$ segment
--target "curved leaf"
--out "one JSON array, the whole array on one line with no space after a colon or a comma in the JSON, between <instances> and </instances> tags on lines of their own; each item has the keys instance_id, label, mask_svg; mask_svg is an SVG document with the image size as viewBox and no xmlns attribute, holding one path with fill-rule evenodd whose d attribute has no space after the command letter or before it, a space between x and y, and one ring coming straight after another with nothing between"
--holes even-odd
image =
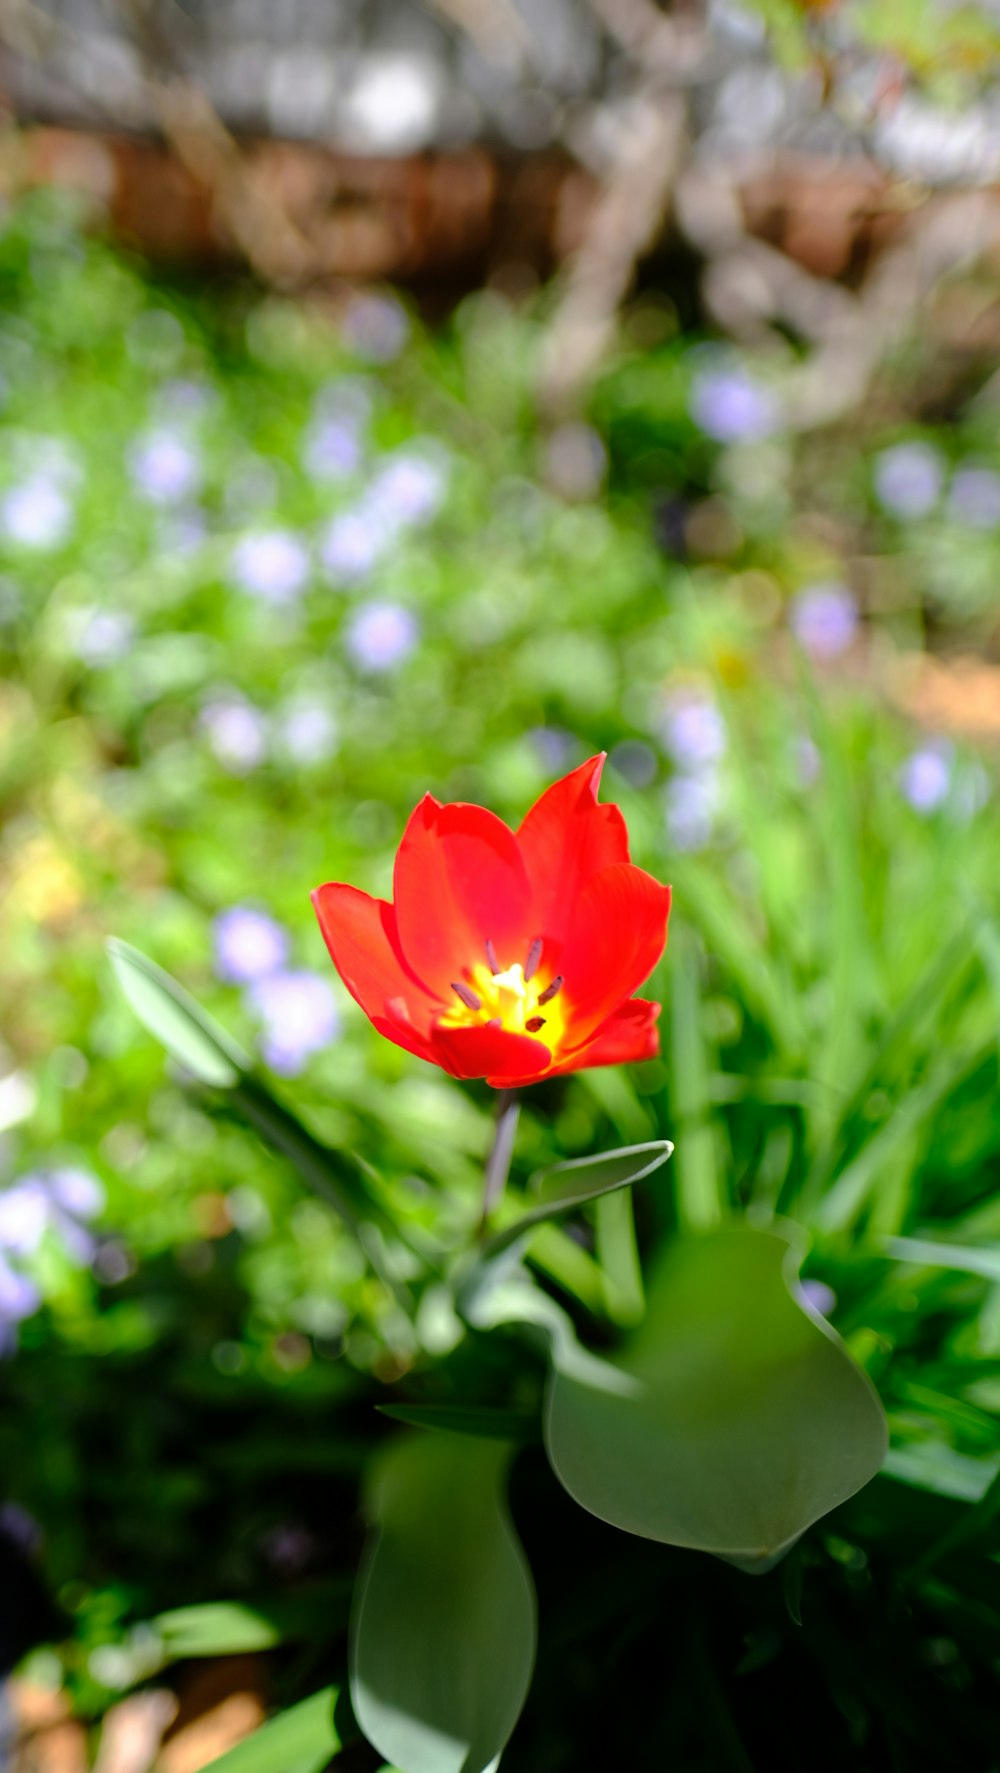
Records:
<instances>
[{"instance_id":1,"label":"curved leaf","mask_svg":"<svg viewBox=\"0 0 1000 1773\"><path fill-rule=\"evenodd\" d=\"M886 1422L876 1392L829 1325L789 1288L788 1269L798 1267L784 1237L737 1223L707 1235L675 1240L654 1279L647 1318L622 1359L613 1365L567 1347L565 1335L552 1337L553 1369L547 1396L545 1434L550 1461L568 1492L587 1510L624 1530L663 1542L708 1551L756 1571L770 1567L811 1524L861 1488L879 1470L886 1452Z\"/></svg>"},{"instance_id":2,"label":"curved leaf","mask_svg":"<svg viewBox=\"0 0 1000 1773\"><path fill-rule=\"evenodd\" d=\"M337 1688L328 1687L265 1722L249 1736L207 1766L204 1773L279 1773L322 1773L341 1745L334 1723L334 1708L338 1695Z\"/></svg>"},{"instance_id":3,"label":"curved leaf","mask_svg":"<svg viewBox=\"0 0 1000 1773\"><path fill-rule=\"evenodd\" d=\"M655 1140L601 1154L568 1161L539 1172L531 1180L541 1197L540 1204L490 1239L483 1247L482 1258L488 1261L502 1253L537 1225L607 1193L635 1183L649 1175L669 1159L674 1147L669 1141Z\"/></svg>"},{"instance_id":4,"label":"curved leaf","mask_svg":"<svg viewBox=\"0 0 1000 1773\"><path fill-rule=\"evenodd\" d=\"M251 1062L220 1025L215 1022L173 978L133 946L113 938L106 945L114 973L128 1003L147 1031L157 1038L175 1060L203 1084L222 1089L234 1088Z\"/></svg>"},{"instance_id":5,"label":"curved leaf","mask_svg":"<svg viewBox=\"0 0 1000 1773\"><path fill-rule=\"evenodd\" d=\"M437 1432L406 1435L391 1442L378 1463L369 1506L379 1531L359 1584L352 1648L351 1695L357 1722L378 1751L402 1773L481 1773L495 1765L519 1716L530 1682L535 1650L535 1599L530 1573L506 1510L502 1488L511 1451L499 1442Z\"/></svg>"}]
</instances>

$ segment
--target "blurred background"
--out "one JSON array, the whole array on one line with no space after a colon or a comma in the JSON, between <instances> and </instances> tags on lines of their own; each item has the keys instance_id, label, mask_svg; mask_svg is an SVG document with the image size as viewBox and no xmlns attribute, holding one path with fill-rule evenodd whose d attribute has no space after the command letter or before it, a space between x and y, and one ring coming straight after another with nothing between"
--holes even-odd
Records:
<instances>
[{"instance_id":1,"label":"blurred background","mask_svg":"<svg viewBox=\"0 0 1000 1773\"><path fill-rule=\"evenodd\" d=\"M638 1255L723 1202L799 1217L813 1235L812 1279L891 1409L895 1445L881 1504L815 1544L829 1592L856 1598L911 1517L914 1556L930 1519L903 1508L975 1502L1000 1469L997 1056L1000 636L1000 10L844 0L544 0L0 0L0 1562L6 1573L7 1762L20 1773L195 1773L327 1675L311 1634L317 1617L339 1642L361 1534L355 1494L377 1400L461 1339L445 1301L428 1296L414 1336L340 1224L230 1114L188 1089L115 992L103 944L122 935L176 975L253 1052L323 1137L377 1165L398 1206L437 1225L469 1223L491 1131L489 1090L456 1084L376 1037L329 968L307 895L326 878L386 893L402 821L422 792L484 802L514 822L553 776L606 749L605 795L625 808L636 860L676 887L660 1061L539 1088L523 1118L519 1166L667 1133L678 1155L637 1212ZM1000 1643L1000 1601L982 1584L911 1619L920 1677L947 1726ZM636 1272L586 1215L572 1233L539 1232L532 1261L611 1337L636 1316ZM842 1766L947 1765L924 1715L921 1744L846 1658L832 1743ZM588 1663L559 1663L546 1702L587 1730ZM584 1764L530 1713L517 1768ZM207 1603L283 1600L285 1625L248 1631ZM681 1703L675 1750L696 1768ZM760 1766L787 1765L764 1731Z\"/></svg>"}]
</instances>

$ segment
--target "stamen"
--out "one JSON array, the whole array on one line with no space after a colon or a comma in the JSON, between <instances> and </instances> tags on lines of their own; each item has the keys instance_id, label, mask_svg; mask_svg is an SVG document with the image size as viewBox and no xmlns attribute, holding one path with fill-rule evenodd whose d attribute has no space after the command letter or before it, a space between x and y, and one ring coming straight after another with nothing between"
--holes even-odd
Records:
<instances>
[{"instance_id":1,"label":"stamen","mask_svg":"<svg viewBox=\"0 0 1000 1773\"><path fill-rule=\"evenodd\" d=\"M486 1028L493 1029L499 1029L503 1026L501 1018L497 1017L488 1020L484 1025Z\"/></svg>"},{"instance_id":2,"label":"stamen","mask_svg":"<svg viewBox=\"0 0 1000 1773\"><path fill-rule=\"evenodd\" d=\"M452 988L465 1006L472 1011L479 1011L482 1007L481 999L467 986L461 982L452 982Z\"/></svg>"},{"instance_id":3,"label":"stamen","mask_svg":"<svg viewBox=\"0 0 1000 1773\"><path fill-rule=\"evenodd\" d=\"M527 1020L524 1025L527 1032L532 1034L538 1032L541 1028L545 1026L545 1018L540 1016L534 1016Z\"/></svg>"},{"instance_id":4,"label":"stamen","mask_svg":"<svg viewBox=\"0 0 1000 1773\"><path fill-rule=\"evenodd\" d=\"M487 960L491 971L494 975L501 971L494 946L491 939L487 939L485 945Z\"/></svg>"},{"instance_id":5,"label":"stamen","mask_svg":"<svg viewBox=\"0 0 1000 1773\"><path fill-rule=\"evenodd\" d=\"M560 974L556 976L544 991L539 994L537 1001L539 1006L545 1005L555 998L564 984L564 976Z\"/></svg>"},{"instance_id":6,"label":"stamen","mask_svg":"<svg viewBox=\"0 0 1000 1773\"><path fill-rule=\"evenodd\" d=\"M525 982L529 982L537 970L542 953L543 941L539 938L533 941L529 949L523 975Z\"/></svg>"}]
</instances>

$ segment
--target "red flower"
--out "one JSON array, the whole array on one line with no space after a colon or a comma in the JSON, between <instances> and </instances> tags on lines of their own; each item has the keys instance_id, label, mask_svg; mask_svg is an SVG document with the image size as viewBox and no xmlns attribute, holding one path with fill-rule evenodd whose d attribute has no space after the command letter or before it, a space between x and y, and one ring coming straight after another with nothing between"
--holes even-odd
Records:
<instances>
[{"instance_id":1,"label":"red flower","mask_svg":"<svg viewBox=\"0 0 1000 1773\"><path fill-rule=\"evenodd\" d=\"M618 807L596 803L603 754L581 766L543 792L515 833L494 814L472 803L441 804L428 793L409 818L395 861L393 903L377 900L348 885L331 882L311 895L329 952L347 988L377 1029L393 1042L462 1078L483 1077L494 1087L509 1087L587 1067L648 1059L658 1051L657 1004L631 995L653 970L665 947L671 890L629 862L627 831Z\"/></svg>"}]
</instances>

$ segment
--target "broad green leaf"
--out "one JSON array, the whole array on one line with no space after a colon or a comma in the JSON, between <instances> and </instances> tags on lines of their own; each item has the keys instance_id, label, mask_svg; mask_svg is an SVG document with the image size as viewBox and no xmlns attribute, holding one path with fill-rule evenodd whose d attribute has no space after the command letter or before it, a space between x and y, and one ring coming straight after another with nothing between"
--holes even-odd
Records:
<instances>
[{"instance_id":1,"label":"broad green leaf","mask_svg":"<svg viewBox=\"0 0 1000 1773\"><path fill-rule=\"evenodd\" d=\"M648 1315L622 1358L613 1364L578 1354L564 1336L553 1338L553 1367L547 1398L545 1433L550 1460L565 1488L587 1510L625 1530L663 1542L708 1551L756 1571L770 1567L812 1523L857 1491L877 1473L886 1451L885 1419L875 1391L828 1324L789 1289L790 1247L781 1236L737 1223L702 1237L678 1238L666 1252L651 1289Z\"/></svg>"},{"instance_id":2,"label":"broad green leaf","mask_svg":"<svg viewBox=\"0 0 1000 1773\"><path fill-rule=\"evenodd\" d=\"M535 1649L535 1599L530 1573L506 1510L503 1489L510 1451L498 1442L437 1433L405 1435L391 1442L377 1464L369 1509L378 1533L359 1584L352 1650L351 1691L354 1712L364 1733L383 1756L404 1773L481 1773L495 1765L517 1720L529 1687Z\"/></svg>"},{"instance_id":3,"label":"broad green leaf","mask_svg":"<svg viewBox=\"0 0 1000 1773\"><path fill-rule=\"evenodd\" d=\"M172 1057L201 1082L214 1088L229 1089L235 1087L251 1062L231 1038L170 975L129 944L113 938L107 944L112 969L128 1003L144 1027L165 1047Z\"/></svg>"},{"instance_id":4,"label":"broad green leaf","mask_svg":"<svg viewBox=\"0 0 1000 1773\"><path fill-rule=\"evenodd\" d=\"M339 1693L335 1687L327 1687L264 1723L248 1737L206 1767L203 1773L321 1773L341 1746L334 1724L334 1708Z\"/></svg>"},{"instance_id":5,"label":"broad green leaf","mask_svg":"<svg viewBox=\"0 0 1000 1773\"><path fill-rule=\"evenodd\" d=\"M338 1615L346 1622L350 1593L349 1584L334 1581L317 1584L291 1595L279 1597L256 1606L234 1602L214 1602L178 1608L161 1614L152 1622L163 1643L164 1654L168 1660L243 1653L310 1636L320 1625L328 1630Z\"/></svg>"},{"instance_id":6,"label":"broad green leaf","mask_svg":"<svg viewBox=\"0 0 1000 1773\"><path fill-rule=\"evenodd\" d=\"M571 1160L537 1173L531 1184L541 1198L539 1204L489 1240L483 1247L482 1258L490 1261L517 1242L537 1225L609 1192L635 1183L649 1175L669 1159L674 1147L669 1141L655 1140L590 1157Z\"/></svg>"},{"instance_id":7,"label":"broad green leaf","mask_svg":"<svg viewBox=\"0 0 1000 1773\"><path fill-rule=\"evenodd\" d=\"M498 1407L473 1407L461 1405L423 1405L399 1403L377 1406L380 1414L415 1427L434 1429L481 1438L498 1439L512 1444L541 1439L537 1412L519 1411Z\"/></svg>"}]
</instances>

